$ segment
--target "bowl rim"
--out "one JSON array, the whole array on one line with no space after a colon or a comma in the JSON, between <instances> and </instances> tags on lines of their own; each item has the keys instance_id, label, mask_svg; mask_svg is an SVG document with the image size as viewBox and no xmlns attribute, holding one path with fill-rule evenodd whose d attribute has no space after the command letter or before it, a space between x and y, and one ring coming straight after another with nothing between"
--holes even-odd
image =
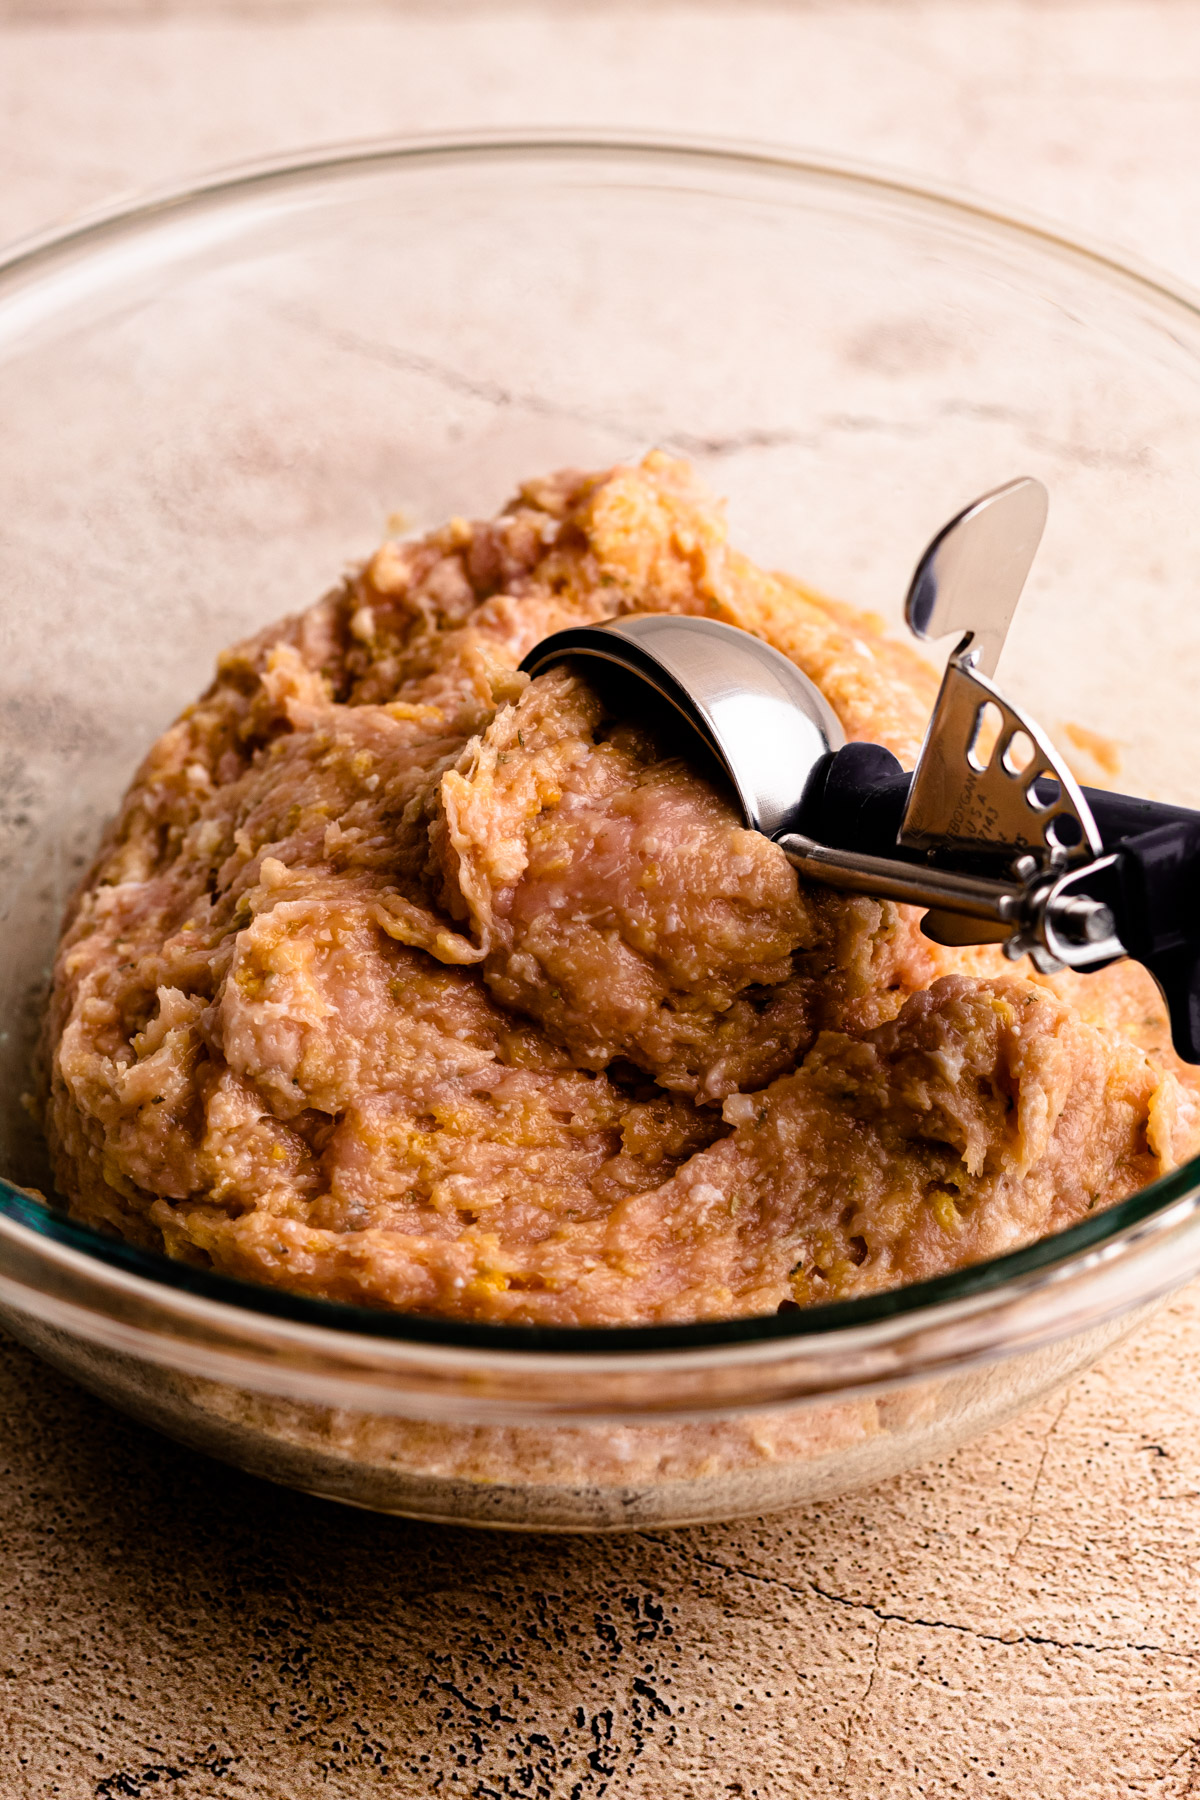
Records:
<instances>
[{"instance_id":1,"label":"bowl rim","mask_svg":"<svg viewBox=\"0 0 1200 1800\"><path fill-rule=\"evenodd\" d=\"M547 125L449 129L316 143L265 156L210 165L187 180L142 186L70 216L64 223L20 235L0 245L0 282L35 269L39 263L130 230L164 222L169 215L243 196L259 186L281 185L300 178L355 172L402 163L567 156L636 157L732 167L828 180L833 184L929 204L934 210L975 219L1003 233L1037 242L1052 253L1098 267L1106 275L1151 293L1200 317L1200 289L1153 262L1031 209L998 201L971 188L865 159L845 158L757 139L639 129Z\"/></svg>"},{"instance_id":2,"label":"bowl rim","mask_svg":"<svg viewBox=\"0 0 1200 1800\"><path fill-rule=\"evenodd\" d=\"M190 1266L82 1226L0 1176L0 1241L39 1248L64 1269L88 1258L122 1288L162 1297L166 1288L184 1308L199 1303L213 1320L253 1314L294 1328L445 1350L629 1358L726 1350L780 1350L843 1333L890 1332L973 1312L1111 1263L1147 1239L1184 1231L1200 1212L1199 1155L1120 1203L1030 1245L940 1276L878 1293L774 1314L683 1323L576 1326L496 1324L387 1310L310 1297ZM21 238L0 250L0 297L64 258L74 258L121 236L153 231L190 212L236 204L258 189L413 165L578 158L646 161L765 173L890 198L1019 242L1200 319L1200 291L1141 261L1024 210L1000 204L967 190L864 162L792 150L765 142L639 131L545 127L413 134L324 145L215 168L186 183L152 188L75 217L67 225Z\"/></svg>"}]
</instances>

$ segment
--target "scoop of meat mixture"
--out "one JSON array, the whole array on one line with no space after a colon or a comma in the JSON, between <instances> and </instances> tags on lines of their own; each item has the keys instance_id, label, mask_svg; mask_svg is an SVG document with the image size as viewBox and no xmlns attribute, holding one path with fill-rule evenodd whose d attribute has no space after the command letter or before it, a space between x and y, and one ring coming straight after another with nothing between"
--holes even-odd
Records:
<instances>
[{"instance_id":1,"label":"scoop of meat mixture","mask_svg":"<svg viewBox=\"0 0 1200 1800\"><path fill-rule=\"evenodd\" d=\"M653 454L637 466L530 483L497 519L386 545L336 593L222 656L214 684L152 748L76 900L59 949L43 1042L46 1127L58 1183L77 1219L188 1260L314 1295L481 1319L576 1323L690 1319L773 1310L916 1280L1027 1242L1132 1192L1200 1145L1195 1076L1172 1056L1156 991L1128 965L1087 978L1017 979L992 951L936 949L910 910L798 882L780 850L740 824L730 797L564 668L528 681L516 668L531 645L560 627L640 610L707 613L761 634L816 679L848 730L913 758L928 714L934 677L873 621L759 569L729 548L721 515L684 465Z\"/></svg>"}]
</instances>

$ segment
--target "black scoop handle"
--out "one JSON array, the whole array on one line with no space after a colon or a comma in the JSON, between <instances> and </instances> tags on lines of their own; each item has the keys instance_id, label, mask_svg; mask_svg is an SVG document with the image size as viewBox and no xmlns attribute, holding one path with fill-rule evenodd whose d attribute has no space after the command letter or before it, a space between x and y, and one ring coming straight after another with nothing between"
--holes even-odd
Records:
<instances>
[{"instance_id":1,"label":"black scoop handle","mask_svg":"<svg viewBox=\"0 0 1200 1800\"><path fill-rule=\"evenodd\" d=\"M876 743L854 742L829 756L824 770L817 772L806 793L797 827L819 842L872 854L896 856L897 840L912 778L892 753ZM1105 849L1112 850L1131 838L1166 827L1185 826L1200 828L1200 812L1160 802L1085 787L1081 790L1091 809Z\"/></svg>"},{"instance_id":2,"label":"black scoop handle","mask_svg":"<svg viewBox=\"0 0 1200 1800\"><path fill-rule=\"evenodd\" d=\"M1076 890L1104 902L1112 911L1119 936L1129 954L1155 977L1167 1001L1175 1050L1186 1061L1200 1064L1200 811L1084 787L1105 850L1115 855L1114 865L1079 884ZM920 863L924 856L896 847L911 778L896 758L881 746L860 741L831 754L809 783L794 828L832 847Z\"/></svg>"}]
</instances>

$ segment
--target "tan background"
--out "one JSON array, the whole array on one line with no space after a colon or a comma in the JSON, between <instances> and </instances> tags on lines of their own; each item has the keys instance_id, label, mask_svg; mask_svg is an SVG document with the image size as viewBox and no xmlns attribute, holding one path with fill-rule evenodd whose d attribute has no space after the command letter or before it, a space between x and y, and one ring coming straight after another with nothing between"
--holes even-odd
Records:
<instances>
[{"instance_id":1,"label":"tan background","mask_svg":"<svg viewBox=\"0 0 1200 1800\"><path fill-rule=\"evenodd\" d=\"M815 1797L993 1796L993 1800L1200 1796L1200 1294L1192 1290L1066 1393L945 1463L858 1497L769 1521L600 1542L476 1538L352 1514L265 1487L176 1449L118 1418L10 1345L0 1349L0 1799L345 1795ZM222 5L219 0L0 0L0 239L39 230L127 191L298 143L465 125L590 122L761 137L901 165L1050 215L1200 282L1200 7L1189 0L842 0L842 4L560 4Z\"/></svg>"}]
</instances>

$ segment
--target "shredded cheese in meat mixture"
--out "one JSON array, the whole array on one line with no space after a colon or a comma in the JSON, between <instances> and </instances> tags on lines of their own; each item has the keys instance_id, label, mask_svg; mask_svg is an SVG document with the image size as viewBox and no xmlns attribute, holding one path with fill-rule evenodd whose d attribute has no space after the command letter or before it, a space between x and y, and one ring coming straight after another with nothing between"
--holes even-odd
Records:
<instances>
[{"instance_id":1,"label":"shredded cheese in meat mixture","mask_svg":"<svg viewBox=\"0 0 1200 1800\"><path fill-rule=\"evenodd\" d=\"M637 466L530 482L494 522L451 524L417 541L389 542L334 594L223 655L214 682L146 757L73 908L58 954L43 1046L46 1122L57 1181L78 1220L249 1280L349 1301L483 1320L581 1324L695 1319L768 1312L917 1280L1019 1246L1131 1193L1198 1148L1194 1075L1174 1058L1156 990L1137 967L1050 981L1014 972L993 950L941 950L923 939L913 910L800 882L772 843L741 826L730 798L563 667L529 681L516 666L538 640L561 627L641 610L711 615L762 635L818 682L848 731L914 759L933 694L931 672L870 619L756 567L729 546L721 514L683 464L654 453Z\"/></svg>"}]
</instances>

